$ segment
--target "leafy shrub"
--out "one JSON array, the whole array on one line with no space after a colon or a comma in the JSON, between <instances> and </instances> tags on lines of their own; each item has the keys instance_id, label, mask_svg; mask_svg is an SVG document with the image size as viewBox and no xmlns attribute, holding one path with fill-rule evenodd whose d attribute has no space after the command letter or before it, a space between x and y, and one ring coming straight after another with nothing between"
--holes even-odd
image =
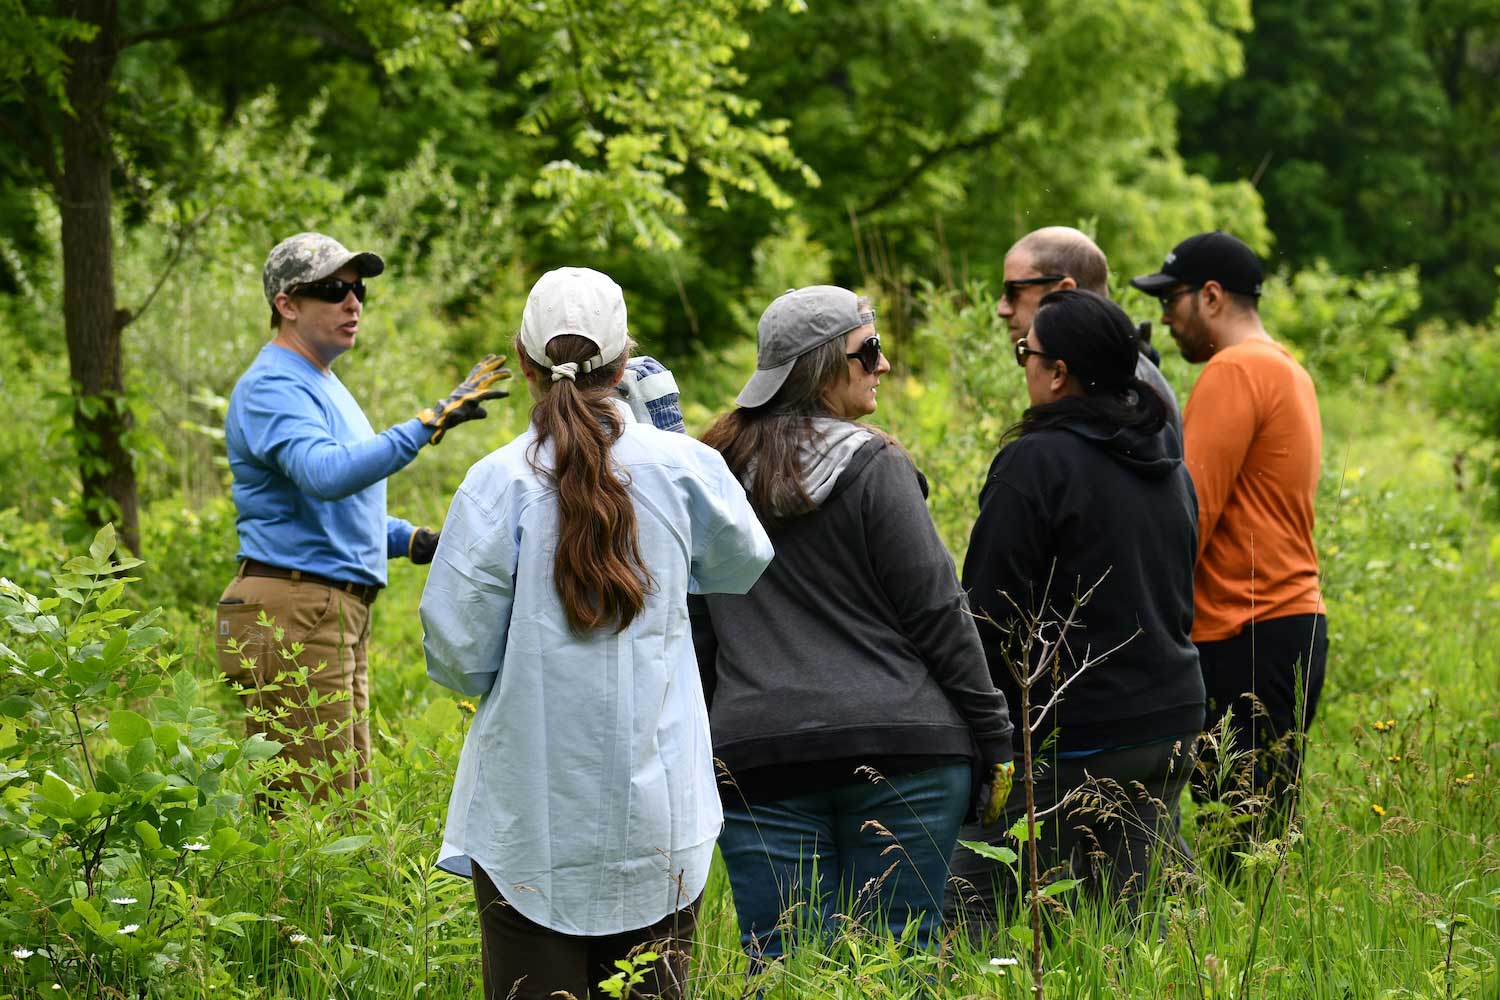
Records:
<instances>
[{"instance_id":1,"label":"leafy shrub","mask_svg":"<svg viewBox=\"0 0 1500 1000\"><path fill-rule=\"evenodd\" d=\"M0 581L0 608L6 640L0 651L8 669L0 693L0 842L8 858L0 931L20 958L20 983L39 990L44 982L96 996L107 987L176 997L178 970L205 962L221 934L242 934L239 925L258 916L220 909L213 882L225 866L263 847L237 828L239 774L245 761L269 758L280 746L262 738L234 739L220 726L216 715L197 706L198 684L188 671L170 672L173 658L160 650L167 633L152 623L158 616L116 607L139 560L115 557L113 528L104 528L86 555L71 559L54 578L53 597L38 599L9 581ZM153 696L155 723L130 708Z\"/></svg>"},{"instance_id":2,"label":"leafy shrub","mask_svg":"<svg viewBox=\"0 0 1500 1000\"><path fill-rule=\"evenodd\" d=\"M1346 384L1359 380L1371 383L1383 382L1393 371L1407 338L1406 326L1421 304L1416 267L1352 277L1333 272L1325 261L1319 261L1314 267L1289 275L1281 273L1269 280L1260 308L1267 330L1277 339L1293 346L1316 381Z\"/></svg>"}]
</instances>

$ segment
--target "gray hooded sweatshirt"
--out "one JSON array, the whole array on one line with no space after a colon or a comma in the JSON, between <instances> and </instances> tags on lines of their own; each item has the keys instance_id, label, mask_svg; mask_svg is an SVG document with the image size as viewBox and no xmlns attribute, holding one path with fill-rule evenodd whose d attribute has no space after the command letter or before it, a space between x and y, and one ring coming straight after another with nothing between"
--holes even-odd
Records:
<instances>
[{"instance_id":1,"label":"gray hooded sweatshirt","mask_svg":"<svg viewBox=\"0 0 1500 1000\"><path fill-rule=\"evenodd\" d=\"M1011 726L1004 697L991 680L975 624L968 613L952 561L937 534L925 504L925 483L907 456L881 436L843 421L824 421L804 481L818 506L814 511L767 525L777 556L750 592L742 596L712 595L691 602L694 638L710 710L714 752L732 774L865 758L968 758L987 765L1011 760Z\"/></svg>"}]
</instances>

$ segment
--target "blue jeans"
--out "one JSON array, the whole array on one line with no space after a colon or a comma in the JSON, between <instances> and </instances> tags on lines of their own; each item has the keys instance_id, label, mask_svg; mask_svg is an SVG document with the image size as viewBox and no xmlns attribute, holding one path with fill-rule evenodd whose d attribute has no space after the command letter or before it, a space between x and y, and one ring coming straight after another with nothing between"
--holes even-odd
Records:
<instances>
[{"instance_id":1,"label":"blue jeans","mask_svg":"<svg viewBox=\"0 0 1500 1000\"><path fill-rule=\"evenodd\" d=\"M835 912L863 920L874 912L898 938L912 921L918 922L917 945L926 948L941 925L943 898L950 856L971 795L971 769L963 762L912 773L846 784L831 790L787 798L746 808L743 803L727 803L719 846L729 877L744 949L755 967L785 954L784 930L811 924L814 933L831 927Z\"/></svg>"}]
</instances>

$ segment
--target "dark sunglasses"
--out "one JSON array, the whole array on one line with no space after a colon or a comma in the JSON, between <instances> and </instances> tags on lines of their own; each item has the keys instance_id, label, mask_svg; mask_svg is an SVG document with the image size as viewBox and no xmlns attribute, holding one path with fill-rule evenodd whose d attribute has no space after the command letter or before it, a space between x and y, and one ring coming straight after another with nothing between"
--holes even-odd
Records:
<instances>
[{"instance_id":1,"label":"dark sunglasses","mask_svg":"<svg viewBox=\"0 0 1500 1000\"><path fill-rule=\"evenodd\" d=\"M1039 350L1031 348L1024 340L1015 342L1014 349L1015 358L1018 365L1024 368L1028 356L1035 356L1043 358L1050 358L1051 356Z\"/></svg>"},{"instance_id":2,"label":"dark sunglasses","mask_svg":"<svg viewBox=\"0 0 1500 1000\"><path fill-rule=\"evenodd\" d=\"M879 336L872 336L864 341L858 352L845 354L847 359L859 361L862 368L867 374L874 374L878 367L881 355L881 348Z\"/></svg>"},{"instance_id":3,"label":"dark sunglasses","mask_svg":"<svg viewBox=\"0 0 1500 1000\"><path fill-rule=\"evenodd\" d=\"M1020 289L1030 286L1052 284L1062 280L1067 276L1061 275L1045 275L1036 277L1007 280L1003 281L1003 298L1008 301L1014 302L1019 294Z\"/></svg>"},{"instance_id":4,"label":"dark sunglasses","mask_svg":"<svg viewBox=\"0 0 1500 1000\"><path fill-rule=\"evenodd\" d=\"M342 303L351 291L357 300L363 304L368 290L362 279L350 282L339 279L328 279L321 281L297 286L288 294L305 297L332 304Z\"/></svg>"},{"instance_id":5,"label":"dark sunglasses","mask_svg":"<svg viewBox=\"0 0 1500 1000\"><path fill-rule=\"evenodd\" d=\"M1176 299L1184 295L1198 291L1202 289L1203 285L1190 285L1162 295L1157 296L1163 310L1169 310Z\"/></svg>"}]
</instances>

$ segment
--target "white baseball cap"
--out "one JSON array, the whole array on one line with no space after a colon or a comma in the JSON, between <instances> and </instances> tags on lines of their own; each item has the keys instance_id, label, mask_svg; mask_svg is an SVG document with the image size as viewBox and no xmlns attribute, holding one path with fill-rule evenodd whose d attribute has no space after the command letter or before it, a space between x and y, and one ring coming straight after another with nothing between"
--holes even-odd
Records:
<instances>
[{"instance_id":1,"label":"white baseball cap","mask_svg":"<svg viewBox=\"0 0 1500 1000\"><path fill-rule=\"evenodd\" d=\"M545 273L531 289L524 309L520 332L521 344L531 362L550 369L557 363L546 352L547 343L556 336L570 334L584 337L597 345L598 353L593 357L577 364L577 371L586 373L605 366L619 357L629 345L625 304L621 287L607 275L589 268L563 267Z\"/></svg>"}]
</instances>

